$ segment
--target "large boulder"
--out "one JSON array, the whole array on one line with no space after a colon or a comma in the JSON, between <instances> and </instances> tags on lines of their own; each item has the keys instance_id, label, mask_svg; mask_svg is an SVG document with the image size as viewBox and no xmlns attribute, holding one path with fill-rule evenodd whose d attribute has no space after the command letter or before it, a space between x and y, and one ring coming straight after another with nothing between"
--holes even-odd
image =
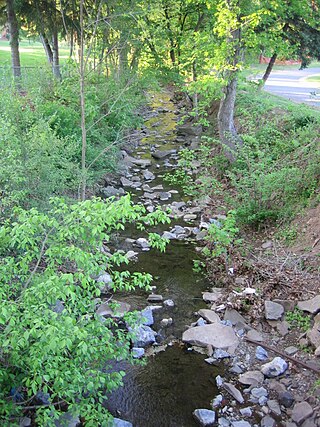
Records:
<instances>
[{"instance_id":1,"label":"large boulder","mask_svg":"<svg viewBox=\"0 0 320 427\"><path fill-rule=\"evenodd\" d=\"M203 347L210 345L214 348L220 348L225 349L232 348L236 348L239 342L239 341L232 327L228 326L218 323L213 323L207 325L194 327L189 329L183 333L182 340L187 343L198 346Z\"/></svg>"},{"instance_id":2,"label":"large boulder","mask_svg":"<svg viewBox=\"0 0 320 427\"><path fill-rule=\"evenodd\" d=\"M135 347L141 347L143 348L153 344L155 342L155 338L156 332L153 331L149 326L143 325L138 325L133 328L129 328L129 331L133 333L134 348Z\"/></svg>"}]
</instances>

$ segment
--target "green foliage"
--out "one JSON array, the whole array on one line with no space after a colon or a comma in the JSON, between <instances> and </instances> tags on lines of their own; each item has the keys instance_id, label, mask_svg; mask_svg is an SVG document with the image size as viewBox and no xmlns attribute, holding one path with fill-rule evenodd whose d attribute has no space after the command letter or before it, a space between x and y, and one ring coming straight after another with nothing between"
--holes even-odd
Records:
<instances>
[{"instance_id":1,"label":"green foliage","mask_svg":"<svg viewBox=\"0 0 320 427\"><path fill-rule=\"evenodd\" d=\"M205 263L203 261L196 259L194 260L193 261L193 270L195 273L199 273L203 272L203 270L205 267Z\"/></svg>"},{"instance_id":2,"label":"green foliage","mask_svg":"<svg viewBox=\"0 0 320 427\"><path fill-rule=\"evenodd\" d=\"M239 234L239 229L236 225L236 211L230 211L227 216L225 220L217 221L211 224L208 230L208 233L205 239L207 242L207 246L203 251L206 256L216 258L223 256L223 257L227 257L234 247L239 246L242 242L242 240L237 238L238 232Z\"/></svg>"},{"instance_id":3,"label":"green foliage","mask_svg":"<svg viewBox=\"0 0 320 427\"><path fill-rule=\"evenodd\" d=\"M114 363L119 360L130 359L129 336L112 318L102 320L96 313L96 307L100 300L100 288L95 279L103 271L108 271L112 278L114 290L131 291L137 288L148 289L152 278L148 273L131 273L125 270L118 271L117 267L129 261L119 250L108 258L100 249L104 243L110 241L113 232L124 229L128 223L155 224L159 221L168 221L164 214L146 214L143 205L133 205L128 195L118 201L96 199L70 205L59 199L51 199L51 209L45 214L35 209L25 210L16 207L12 219L0 227L0 278L1 282L0 293L0 353L0 408L1 426L18 425L17 417L21 415L24 406L35 406L37 425L53 425L53 421L60 413L57 403L62 401L70 410L81 414L88 426L107 425L107 412L103 404L107 393L121 384L123 372L114 370ZM38 391L48 393L49 405L38 405L36 395ZM152 236L150 245L164 249L164 243ZM129 313L124 319L130 326L136 322L136 315Z\"/></svg>"},{"instance_id":4,"label":"green foliage","mask_svg":"<svg viewBox=\"0 0 320 427\"><path fill-rule=\"evenodd\" d=\"M306 315L303 311L296 307L294 311L290 311L286 313L286 320L290 323L291 327L303 329L301 330L306 331L310 328L311 324L311 320L309 315Z\"/></svg>"},{"instance_id":5,"label":"green foliage","mask_svg":"<svg viewBox=\"0 0 320 427\"><path fill-rule=\"evenodd\" d=\"M297 227L293 226L289 227L288 225L288 227L284 227L277 232L276 234L276 238L282 240L287 244L289 244L293 243L296 239L298 235L298 231Z\"/></svg>"}]
</instances>

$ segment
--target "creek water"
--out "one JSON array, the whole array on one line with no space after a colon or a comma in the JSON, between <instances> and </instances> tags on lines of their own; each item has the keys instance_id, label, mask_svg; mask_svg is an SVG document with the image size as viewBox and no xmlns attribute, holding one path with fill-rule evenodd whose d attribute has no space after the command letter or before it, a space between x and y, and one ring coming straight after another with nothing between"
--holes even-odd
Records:
<instances>
[{"instance_id":1,"label":"creek water","mask_svg":"<svg viewBox=\"0 0 320 427\"><path fill-rule=\"evenodd\" d=\"M194 312L206 306L202 299L201 292L209 288L209 284L203 276L193 273L193 260L199 258L192 240L171 240L164 254L154 250L139 253L137 262L131 266L132 270L151 273L155 279L156 293L161 294L164 299L172 299L176 305L171 308L167 307L154 311L155 322L152 328L157 332L160 344L167 344L166 350L155 353L146 359L144 364L133 366L126 364L120 366L126 373L123 386L108 397L108 408L113 415L129 421L136 427L191 427L197 425L191 413L198 408L210 408L210 402L218 393L214 379L222 370L221 366L208 365L204 360L205 356L189 350L178 341L189 324L197 320ZM157 176L149 186L163 185L165 192L174 189L162 179L164 174L174 169L175 155L165 160L153 160L150 152L156 146L158 150L181 149L180 144L176 140L176 127L177 117L174 113L175 107L167 93L153 96L151 103L153 110L157 112L156 116L146 120L145 125L149 131L138 146L133 156L152 160L148 169ZM145 292L140 291L129 295L117 295L118 300L129 302L133 309L143 309L148 305ZM173 325L161 329L160 320L169 317L173 318ZM139 202L144 191L137 190L131 191L134 201ZM126 249L125 237L136 238L141 236L126 234L119 237L122 247ZM186 200L181 193L172 195L170 202ZM172 222L183 226L191 225L185 223L182 219ZM167 225L158 229L159 232L172 227ZM141 170L136 169L133 174L141 175Z\"/></svg>"}]
</instances>

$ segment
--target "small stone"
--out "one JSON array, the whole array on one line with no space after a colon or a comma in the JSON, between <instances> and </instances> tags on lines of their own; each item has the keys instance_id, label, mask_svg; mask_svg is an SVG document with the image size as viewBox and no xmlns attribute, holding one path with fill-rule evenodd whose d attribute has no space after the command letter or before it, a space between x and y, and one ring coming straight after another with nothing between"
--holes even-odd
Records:
<instances>
[{"instance_id":1,"label":"small stone","mask_svg":"<svg viewBox=\"0 0 320 427\"><path fill-rule=\"evenodd\" d=\"M287 370L288 366L287 362L285 360L280 357L275 357L272 361L263 365L262 364L261 371L262 373L269 378L276 377L282 374Z\"/></svg>"},{"instance_id":2,"label":"small stone","mask_svg":"<svg viewBox=\"0 0 320 427\"><path fill-rule=\"evenodd\" d=\"M144 356L145 352L144 348L134 347L132 349L132 354L133 358L138 359L142 358Z\"/></svg>"},{"instance_id":3,"label":"small stone","mask_svg":"<svg viewBox=\"0 0 320 427\"><path fill-rule=\"evenodd\" d=\"M261 334L257 331L253 329L252 329L248 331L246 335L248 339L250 339L259 342L263 342L264 340L264 339Z\"/></svg>"},{"instance_id":4,"label":"small stone","mask_svg":"<svg viewBox=\"0 0 320 427\"><path fill-rule=\"evenodd\" d=\"M129 327L128 330L133 333L134 337L133 339L134 343L134 347L145 347L154 343L155 341L155 337L156 333L148 326L142 325L137 325L133 328Z\"/></svg>"},{"instance_id":5,"label":"small stone","mask_svg":"<svg viewBox=\"0 0 320 427\"><path fill-rule=\"evenodd\" d=\"M21 420L20 418L19 427L27 427L31 426L31 422L32 422L31 418L27 417L23 417Z\"/></svg>"},{"instance_id":6,"label":"small stone","mask_svg":"<svg viewBox=\"0 0 320 427\"><path fill-rule=\"evenodd\" d=\"M161 237L164 238L171 240L175 239L178 237L175 234L167 231L165 231L162 235Z\"/></svg>"},{"instance_id":7,"label":"small stone","mask_svg":"<svg viewBox=\"0 0 320 427\"><path fill-rule=\"evenodd\" d=\"M264 380L264 376L261 372L256 370L257 371L248 371L241 375L240 374L239 381L242 384L256 386L262 384Z\"/></svg>"},{"instance_id":8,"label":"small stone","mask_svg":"<svg viewBox=\"0 0 320 427\"><path fill-rule=\"evenodd\" d=\"M220 292L205 292L204 291L203 296L204 301L209 302L215 302L219 300L222 296L222 293Z\"/></svg>"},{"instance_id":9,"label":"small stone","mask_svg":"<svg viewBox=\"0 0 320 427\"><path fill-rule=\"evenodd\" d=\"M288 408L290 408L293 404L295 400L292 394L288 391L283 391L278 394L279 403L285 407Z\"/></svg>"},{"instance_id":10,"label":"small stone","mask_svg":"<svg viewBox=\"0 0 320 427\"><path fill-rule=\"evenodd\" d=\"M230 373L237 374L242 374L243 372L243 371L242 367L238 364L237 363L235 364L229 369Z\"/></svg>"},{"instance_id":11,"label":"small stone","mask_svg":"<svg viewBox=\"0 0 320 427\"><path fill-rule=\"evenodd\" d=\"M276 327L280 335L284 337L285 336L289 333L290 325L287 321L280 321L282 322L277 322L277 323Z\"/></svg>"},{"instance_id":12,"label":"small stone","mask_svg":"<svg viewBox=\"0 0 320 427\"><path fill-rule=\"evenodd\" d=\"M251 417L252 415L252 409L249 407L245 407L247 408L241 408L240 411L241 415L245 417Z\"/></svg>"},{"instance_id":13,"label":"small stone","mask_svg":"<svg viewBox=\"0 0 320 427\"><path fill-rule=\"evenodd\" d=\"M109 427L133 427L133 424L129 422L118 418L114 418L113 420L113 424Z\"/></svg>"},{"instance_id":14,"label":"small stone","mask_svg":"<svg viewBox=\"0 0 320 427\"><path fill-rule=\"evenodd\" d=\"M193 414L200 426L205 427L213 427L215 423L215 412L211 410L205 409L196 409L193 413Z\"/></svg>"},{"instance_id":15,"label":"small stone","mask_svg":"<svg viewBox=\"0 0 320 427\"><path fill-rule=\"evenodd\" d=\"M268 416L263 417L260 424L261 426L262 427L275 427L276 425L276 424L275 420L271 417L267 415Z\"/></svg>"},{"instance_id":16,"label":"small stone","mask_svg":"<svg viewBox=\"0 0 320 427\"><path fill-rule=\"evenodd\" d=\"M215 409L216 408L220 406L223 400L223 396L220 394L218 395L217 395L211 403L213 408Z\"/></svg>"},{"instance_id":17,"label":"small stone","mask_svg":"<svg viewBox=\"0 0 320 427\"><path fill-rule=\"evenodd\" d=\"M278 416L282 415L281 414L281 411L279 403L275 400L269 400L267 403L268 406L271 412Z\"/></svg>"},{"instance_id":18,"label":"small stone","mask_svg":"<svg viewBox=\"0 0 320 427\"><path fill-rule=\"evenodd\" d=\"M163 299L162 295L152 294L150 294L147 299L148 302L156 303L158 302L162 302L163 300Z\"/></svg>"},{"instance_id":19,"label":"small stone","mask_svg":"<svg viewBox=\"0 0 320 427\"><path fill-rule=\"evenodd\" d=\"M223 378L219 375L217 375L216 379L216 383L217 387L221 387L223 383Z\"/></svg>"},{"instance_id":20,"label":"small stone","mask_svg":"<svg viewBox=\"0 0 320 427\"><path fill-rule=\"evenodd\" d=\"M296 301L290 300L274 299L273 301L276 303L281 304L284 308L285 312L291 311L295 311L294 310L296 306Z\"/></svg>"},{"instance_id":21,"label":"small stone","mask_svg":"<svg viewBox=\"0 0 320 427\"><path fill-rule=\"evenodd\" d=\"M175 304L173 300L172 299L168 299L164 301L163 304L167 307L171 307L171 308L175 306Z\"/></svg>"},{"instance_id":22,"label":"small stone","mask_svg":"<svg viewBox=\"0 0 320 427\"><path fill-rule=\"evenodd\" d=\"M218 314L216 314L213 310L205 309L200 309L198 313L198 314L210 323L220 322L220 318Z\"/></svg>"},{"instance_id":23,"label":"small stone","mask_svg":"<svg viewBox=\"0 0 320 427\"><path fill-rule=\"evenodd\" d=\"M318 295L313 298L308 300L298 302L298 308L301 310L306 311L313 314L317 314L320 310L320 295Z\"/></svg>"},{"instance_id":24,"label":"small stone","mask_svg":"<svg viewBox=\"0 0 320 427\"><path fill-rule=\"evenodd\" d=\"M148 240L144 238L138 238L136 241L136 245L137 245L143 250L149 249L150 247Z\"/></svg>"},{"instance_id":25,"label":"small stone","mask_svg":"<svg viewBox=\"0 0 320 427\"><path fill-rule=\"evenodd\" d=\"M273 246L273 242L270 240L266 241L261 245L261 248L267 250L265 249L269 249Z\"/></svg>"},{"instance_id":26,"label":"small stone","mask_svg":"<svg viewBox=\"0 0 320 427\"><path fill-rule=\"evenodd\" d=\"M312 416L314 411L313 410L309 403L304 401L305 402L296 403L294 406L292 413L292 419L296 424L300 425L308 418Z\"/></svg>"},{"instance_id":27,"label":"small stone","mask_svg":"<svg viewBox=\"0 0 320 427\"><path fill-rule=\"evenodd\" d=\"M264 361L268 359L269 358L268 353L263 347L259 346L257 346L255 355L258 360Z\"/></svg>"},{"instance_id":28,"label":"small stone","mask_svg":"<svg viewBox=\"0 0 320 427\"><path fill-rule=\"evenodd\" d=\"M167 327L172 325L173 321L173 319L171 318L164 318L166 319L162 319L160 323L160 326L163 327Z\"/></svg>"},{"instance_id":29,"label":"small stone","mask_svg":"<svg viewBox=\"0 0 320 427\"><path fill-rule=\"evenodd\" d=\"M185 214L183 218L184 220L185 221L191 221L196 219L197 217L197 215L195 214L186 214L186 216Z\"/></svg>"},{"instance_id":30,"label":"small stone","mask_svg":"<svg viewBox=\"0 0 320 427\"><path fill-rule=\"evenodd\" d=\"M287 354L291 356L297 353L298 352L298 348L294 346L288 346L290 347L286 347L284 350Z\"/></svg>"},{"instance_id":31,"label":"small stone","mask_svg":"<svg viewBox=\"0 0 320 427\"><path fill-rule=\"evenodd\" d=\"M268 320L277 320L281 318L284 312L284 310L283 306L277 303L270 301L265 301L265 318Z\"/></svg>"},{"instance_id":32,"label":"small stone","mask_svg":"<svg viewBox=\"0 0 320 427\"><path fill-rule=\"evenodd\" d=\"M150 181L155 179L155 175L151 172L148 170L144 170L143 173L144 179Z\"/></svg>"},{"instance_id":33,"label":"small stone","mask_svg":"<svg viewBox=\"0 0 320 427\"><path fill-rule=\"evenodd\" d=\"M256 387L251 390L251 396L255 399L257 400L261 398L262 397L267 397L268 395L268 391L263 387Z\"/></svg>"},{"instance_id":34,"label":"small stone","mask_svg":"<svg viewBox=\"0 0 320 427\"><path fill-rule=\"evenodd\" d=\"M242 420L238 420L240 421L232 421L231 423L232 427L251 427L251 424L249 422Z\"/></svg>"},{"instance_id":35,"label":"small stone","mask_svg":"<svg viewBox=\"0 0 320 427\"><path fill-rule=\"evenodd\" d=\"M229 427L230 425L230 421L224 417L220 417L218 420L218 425L221 427Z\"/></svg>"},{"instance_id":36,"label":"small stone","mask_svg":"<svg viewBox=\"0 0 320 427\"><path fill-rule=\"evenodd\" d=\"M137 256L138 254L139 253L131 250L129 250L125 255L127 259L132 260L134 260Z\"/></svg>"},{"instance_id":37,"label":"small stone","mask_svg":"<svg viewBox=\"0 0 320 427\"><path fill-rule=\"evenodd\" d=\"M238 402L241 404L244 402L244 399L241 393L233 384L229 383L224 383L223 385L225 390Z\"/></svg>"},{"instance_id":38,"label":"small stone","mask_svg":"<svg viewBox=\"0 0 320 427\"><path fill-rule=\"evenodd\" d=\"M140 320L142 324L149 326L153 325L154 321L153 316L153 311L151 307L148 307L141 311L141 318Z\"/></svg>"},{"instance_id":39,"label":"small stone","mask_svg":"<svg viewBox=\"0 0 320 427\"><path fill-rule=\"evenodd\" d=\"M220 349L216 349L213 354L213 357L217 359L222 359L231 357L231 356L227 351Z\"/></svg>"},{"instance_id":40,"label":"small stone","mask_svg":"<svg viewBox=\"0 0 320 427\"><path fill-rule=\"evenodd\" d=\"M307 335L307 337L311 344L316 348L320 346L320 326L319 324L315 324L312 329L308 330Z\"/></svg>"},{"instance_id":41,"label":"small stone","mask_svg":"<svg viewBox=\"0 0 320 427\"><path fill-rule=\"evenodd\" d=\"M250 328L247 324L247 322L245 318L237 311L234 309L227 309L225 312L224 316L224 320L227 320L231 322L232 326L236 327L238 329L250 329Z\"/></svg>"},{"instance_id":42,"label":"small stone","mask_svg":"<svg viewBox=\"0 0 320 427\"><path fill-rule=\"evenodd\" d=\"M200 317L197 321L196 324L196 326L203 326L207 324L207 323L204 319Z\"/></svg>"}]
</instances>

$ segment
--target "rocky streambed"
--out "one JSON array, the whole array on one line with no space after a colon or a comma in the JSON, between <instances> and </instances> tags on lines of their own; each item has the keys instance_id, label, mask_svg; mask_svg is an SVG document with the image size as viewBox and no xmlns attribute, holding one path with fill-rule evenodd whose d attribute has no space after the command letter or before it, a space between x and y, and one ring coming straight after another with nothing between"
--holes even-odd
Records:
<instances>
[{"instance_id":1,"label":"rocky streambed","mask_svg":"<svg viewBox=\"0 0 320 427\"><path fill-rule=\"evenodd\" d=\"M150 213L159 205L171 210L172 225L158 228L157 232L171 241L164 254L154 251L145 236L134 231L117 236L117 246L123 249L132 261L132 270L150 272L155 278L153 293L138 292L129 295L118 293L113 297L121 304L116 316L133 309L141 311L141 324L136 326L133 353L136 358L146 358L144 366L119 366L127 371L123 387L109 397L109 409L117 419L114 425L142 427L209 426L213 425L240 427L261 426L311 427L320 425L318 400L315 381L319 378L315 371L300 366L287 359L286 355L305 359L299 340L308 338L316 345L320 336L319 328L315 325L307 337L300 337L285 320L285 311L293 312L294 301L266 301L258 321L254 324L236 309L238 300L249 298L261 298L257 291L249 287L244 278L236 277L237 292L217 288L193 271L193 260L198 258L199 247L211 222L222 220L219 214L205 221L201 214L210 201L207 197L195 202L184 197L179 188L174 188L164 181L165 173L175 170L179 149L186 147L196 148L199 143L199 128L187 125L177 126L178 113L167 92L151 99L150 107L144 111L145 125L133 137L130 147L122 151L121 174L118 178L110 177L102 191L105 196L120 196L130 191L135 202L143 203ZM97 310L103 316L115 315L106 300ZM108 288L111 278L106 272L98 279ZM189 172L195 176L200 165L194 161ZM271 345L274 349L285 348L285 354L280 355L270 350ZM320 305L312 310L313 315L320 311Z\"/></svg>"}]
</instances>

